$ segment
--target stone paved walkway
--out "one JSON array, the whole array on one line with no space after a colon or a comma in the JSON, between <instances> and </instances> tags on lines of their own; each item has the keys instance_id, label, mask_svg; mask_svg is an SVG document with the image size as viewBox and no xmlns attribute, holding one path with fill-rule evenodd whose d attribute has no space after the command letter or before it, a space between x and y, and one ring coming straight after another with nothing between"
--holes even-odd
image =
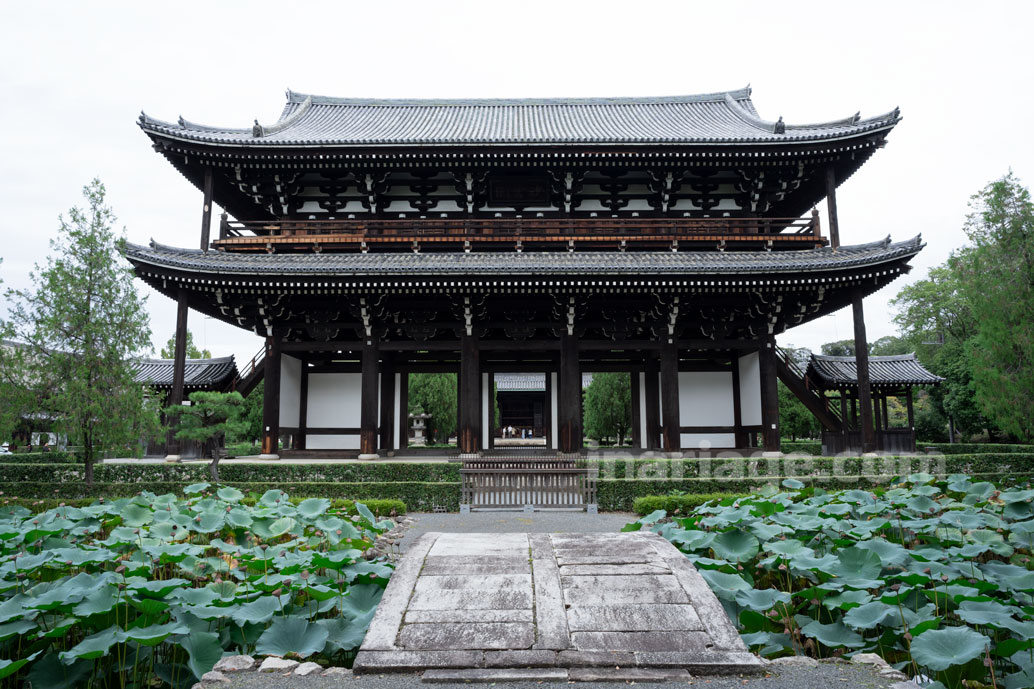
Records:
<instances>
[{"instance_id":1,"label":"stone paved walkway","mask_svg":"<svg viewBox=\"0 0 1034 689\"><path fill-rule=\"evenodd\" d=\"M670 669L669 674L689 671L702 674L760 671L760 661L747 651L721 606L692 565L670 543L651 533L602 534L452 533L427 532L412 543L393 574L355 663L356 672L435 670L425 680L476 679L486 673L503 680L500 670L537 668L534 678L562 680L600 668Z\"/></svg>"}]
</instances>

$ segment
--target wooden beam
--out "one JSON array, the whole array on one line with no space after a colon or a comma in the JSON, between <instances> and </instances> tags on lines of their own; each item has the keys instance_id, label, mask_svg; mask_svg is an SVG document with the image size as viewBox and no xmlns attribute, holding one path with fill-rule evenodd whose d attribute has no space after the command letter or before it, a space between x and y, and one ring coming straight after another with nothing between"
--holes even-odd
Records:
<instances>
[{"instance_id":1,"label":"wooden beam","mask_svg":"<svg viewBox=\"0 0 1034 689\"><path fill-rule=\"evenodd\" d=\"M578 355L578 345L576 336L564 332L560 339L560 364L558 380L559 393L558 406L558 450L562 453L575 453L580 451L582 447L581 371Z\"/></svg>"},{"instance_id":2,"label":"wooden beam","mask_svg":"<svg viewBox=\"0 0 1034 689\"><path fill-rule=\"evenodd\" d=\"M667 452L677 452L681 450L679 395L678 366L678 349L676 343L663 343L660 354L660 376L663 449Z\"/></svg>"},{"instance_id":3,"label":"wooden beam","mask_svg":"<svg viewBox=\"0 0 1034 689\"><path fill-rule=\"evenodd\" d=\"M203 189L203 213L201 231L201 250L207 252L210 246L210 238L212 211L213 193L213 167L205 167Z\"/></svg>"},{"instance_id":4,"label":"wooden beam","mask_svg":"<svg viewBox=\"0 0 1034 689\"><path fill-rule=\"evenodd\" d=\"M177 315L175 335L173 381L167 404L169 407L182 405L184 397L184 386L188 309L187 290L181 287L177 293ZM166 442L166 456L175 457L180 454L180 442L176 439L174 430L170 427L167 433Z\"/></svg>"},{"instance_id":5,"label":"wooden beam","mask_svg":"<svg viewBox=\"0 0 1034 689\"><path fill-rule=\"evenodd\" d=\"M862 453L870 453L876 451L875 429L873 423L873 409L869 371L869 363L862 297L858 295L853 302L854 338L856 364L858 379L858 401L862 442Z\"/></svg>"},{"instance_id":6,"label":"wooden beam","mask_svg":"<svg viewBox=\"0 0 1034 689\"><path fill-rule=\"evenodd\" d=\"M376 341L373 337L367 337L363 345L361 364L360 448L360 459L378 459L377 450L378 439L377 430L378 398L379 394L378 375L378 360L379 354Z\"/></svg>"},{"instance_id":7,"label":"wooden beam","mask_svg":"<svg viewBox=\"0 0 1034 689\"><path fill-rule=\"evenodd\" d=\"M474 335L464 335L461 339L461 348L459 383L459 426L457 438L461 454L474 455L480 452L481 382L478 341Z\"/></svg>"},{"instance_id":8,"label":"wooden beam","mask_svg":"<svg viewBox=\"0 0 1034 689\"><path fill-rule=\"evenodd\" d=\"M780 452L781 443L779 421L777 356L775 340L771 337L759 351L760 384L761 392L762 429L763 447L766 452Z\"/></svg>"},{"instance_id":9,"label":"wooden beam","mask_svg":"<svg viewBox=\"0 0 1034 689\"><path fill-rule=\"evenodd\" d=\"M281 371L281 356L279 339L273 336L267 336L265 344L264 371L262 455L278 456L279 450L280 385Z\"/></svg>"},{"instance_id":10,"label":"wooden beam","mask_svg":"<svg viewBox=\"0 0 1034 689\"><path fill-rule=\"evenodd\" d=\"M835 170L832 165L826 168L826 174L825 178L826 186L827 210L829 221L830 243L831 247L835 250L839 248L840 242L836 195L836 175Z\"/></svg>"}]
</instances>

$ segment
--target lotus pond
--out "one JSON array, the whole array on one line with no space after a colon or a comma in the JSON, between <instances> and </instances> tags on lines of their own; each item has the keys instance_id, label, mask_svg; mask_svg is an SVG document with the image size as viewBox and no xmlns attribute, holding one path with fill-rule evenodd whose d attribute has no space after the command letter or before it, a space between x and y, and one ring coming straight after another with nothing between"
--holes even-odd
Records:
<instances>
[{"instance_id":1,"label":"lotus pond","mask_svg":"<svg viewBox=\"0 0 1034 689\"><path fill-rule=\"evenodd\" d=\"M243 505L244 494L234 488L196 484L185 489L186 496L144 494L80 507L61 506L36 515L23 506L0 506L0 686L65 687L190 687L226 653L321 658L345 666L361 642L392 570L389 563L369 557L376 536L395 525L389 520L380 521L360 503L354 516L332 509L330 500L313 498L294 505L281 490L268 491L252 506Z\"/></svg>"},{"instance_id":2,"label":"lotus pond","mask_svg":"<svg viewBox=\"0 0 1034 689\"><path fill-rule=\"evenodd\" d=\"M694 563L723 604L750 649L770 658L793 654L827 657L865 652L877 653L898 669L930 687L990 686L1017 689L1034 686L1034 579L1031 559L1034 548L1034 489L1002 489L958 474L940 482L928 474L915 474L879 493L860 490L824 492L791 479L752 496L708 503L683 516L654 512L624 530L651 529L675 544Z\"/></svg>"}]
</instances>

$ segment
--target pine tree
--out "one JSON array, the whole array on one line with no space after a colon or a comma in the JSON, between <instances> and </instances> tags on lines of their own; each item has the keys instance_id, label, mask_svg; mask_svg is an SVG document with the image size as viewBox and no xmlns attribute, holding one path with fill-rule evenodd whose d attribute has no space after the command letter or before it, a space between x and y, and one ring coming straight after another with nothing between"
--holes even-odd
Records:
<instances>
[{"instance_id":1,"label":"pine tree","mask_svg":"<svg viewBox=\"0 0 1034 689\"><path fill-rule=\"evenodd\" d=\"M213 482L219 482L218 468L219 454L217 447L218 441L229 435L242 433L248 424L239 417L245 402L243 397L236 391L228 393L204 391L198 391L189 394L190 406L177 405L169 407L165 410L167 416L176 429L175 437L182 441L186 440L201 443L203 449L207 448L211 457L210 472Z\"/></svg>"},{"instance_id":2,"label":"pine tree","mask_svg":"<svg viewBox=\"0 0 1034 689\"><path fill-rule=\"evenodd\" d=\"M187 359L208 359L212 358L211 352L206 349L198 349L194 342L193 333L188 330L186 336L186 345L185 350ZM169 340L165 347L161 349L161 357L167 359L173 359L175 355L175 333Z\"/></svg>"},{"instance_id":3,"label":"pine tree","mask_svg":"<svg viewBox=\"0 0 1034 689\"><path fill-rule=\"evenodd\" d=\"M157 419L152 406L145 403L143 387L134 382L131 360L150 348L150 331L143 299L137 294L131 269L120 258L125 234L115 235L115 215L105 203L105 188L97 178L83 189L88 208L73 207L61 220L57 237L50 242L51 252L42 268L38 263L29 277L34 288L6 291L10 306L10 325L14 338L26 344L25 362L30 370L30 378L45 400L46 410L73 444L81 447L87 485L92 486L94 461L102 448L126 448L157 432Z\"/></svg>"}]
</instances>

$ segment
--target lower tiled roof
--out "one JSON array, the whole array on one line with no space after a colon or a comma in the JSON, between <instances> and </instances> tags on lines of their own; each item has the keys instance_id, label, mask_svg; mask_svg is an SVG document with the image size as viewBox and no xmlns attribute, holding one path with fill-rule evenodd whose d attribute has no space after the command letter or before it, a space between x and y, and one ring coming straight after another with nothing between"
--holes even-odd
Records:
<instances>
[{"instance_id":1,"label":"lower tiled roof","mask_svg":"<svg viewBox=\"0 0 1034 689\"><path fill-rule=\"evenodd\" d=\"M936 385L944 380L923 367L914 353L902 355L869 357L869 377L872 385L881 386ZM857 386L858 378L856 357L818 355L813 354L809 362L807 372L809 379L823 387L830 388L849 386Z\"/></svg>"},{"instance_id":2,"label":"lower tiled roof","mask_svg":"<svg viewBox=\"0 0 1034 689\"><path fill-rule=\"evenodd\" d=\"M786 273L815 272L876 265L913 256L923 247L920 236L893 244L890 239L859 245L791 251L562 252L323 253L301 254L244 254L169 247L152 242L150 246L127 244L126 257L136 265L145 264L188 272L272 276L442 276L468 275L489 276L529 275L649 275Z\"/></svg>"},{"instance_id":3,"label":"lower tiled roof","mask_svg":"<svg viewBox=\"0 0 1034 689\"><path fill-rule=\"evenodd\" d=\"M204 389L222 389L238 372L233 356L219 358L201 359L186 359L184 383L185 388ZM173 383L174 359L144 359L134 362L135 368L134 378L136 382L158 388L171 388Z\"/></svg>"}]
</instances>

